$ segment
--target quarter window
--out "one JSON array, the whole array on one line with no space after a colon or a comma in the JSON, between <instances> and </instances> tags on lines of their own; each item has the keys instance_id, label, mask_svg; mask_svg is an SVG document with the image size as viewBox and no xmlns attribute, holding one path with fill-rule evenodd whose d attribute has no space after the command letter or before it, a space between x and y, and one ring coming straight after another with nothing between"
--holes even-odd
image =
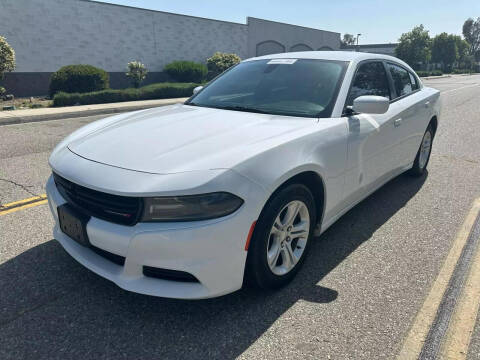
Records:
<instances>
[{"instance_id":1,"label":"quarter window","mask_svg":"<svg viewBox=\"0 0 480 360\"><path fill-rule=\"evenodd\" d=\"M419 86L418 82L416 78L413 74L409 72L410 79L412 84L412 88L414 91L419 89Z\"/></svg>"},{"instance_id":2,"label":"quarter window","mask_svg":"<svg viewBox=\"0 0 480 360\"><path fill-rule=\"evenodd\" d=\"M399 97L407 95L414 91L414 87L412 84L411 74L405 69L399 66L389 63L388 65L390 73L392 77L394 87L396 92L396 96ZM416 82L412 83L416 86Z\"/></svg>"},{"instance_id":3,"label":"quarter window","mask_svg":"<svg viewBox=\"0 0 480 360\"><path fill-rule=\"evenodd\" d=\"M391 99L390 90L386 71L383 62L375 62L363 63L358 69L347 99L346 105L351 106L357 97L365 95L373 95L385 97Z\"/></svg>"}]
</instances>

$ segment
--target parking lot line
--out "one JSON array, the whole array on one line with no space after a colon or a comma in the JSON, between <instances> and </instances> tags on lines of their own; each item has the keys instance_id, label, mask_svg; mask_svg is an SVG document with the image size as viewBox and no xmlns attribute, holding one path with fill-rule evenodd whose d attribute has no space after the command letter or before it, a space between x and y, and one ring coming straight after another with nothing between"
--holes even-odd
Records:
<instances>
[{"instance_id":1,"label":"parking lot line","mask_svg":"<svg viewBox=\"0 0 480 360\"><path fill-rule=\"evenodd\" d=\"M458 88L448 90L444 91L441 91L442 94L444 94L460 90L467 88L475 87L479 85L480 84L471 84L473 85L469 85Z\"/></svg>"},{"instance_id":2,"label":"parking lot line","mask_svg":"<svg viewBox=\"0 0 480 360\"><path fill-rule=\"evenodd\" d=\"M442 267L422 307L418 313L405 340L398 356L398 359L418 359L428 334L435 318L444 294L460 257L480 211L480 197L474 201L473 205L466 218L464 223L458 233Z\"/></svg>"},{"instance_id":3,"label":"parking lot line","mask_svg":"<svg viewBox=\"0 0 480 360\"><path fill-rule=\"evenodd\" d=\"M47 203L47 197L45 193L41 195L37 196L17 201L5 204L0 206L0 216L4 215L21 210L41 205Z\"/></svg>"},{"instance_id":4,"label":"parking lot line","mask_svg":"<svg viewBox=\"0 0 480 360\"><path fill-rule=\"evenodd\" d=\"M472 335L476 321L480 304L480 251L478 248L471 267L460 298L457 302L457 307L453 315L446 337L446 341L442 351L444 359L466 359Z\"/></svg>"}]
</instances>

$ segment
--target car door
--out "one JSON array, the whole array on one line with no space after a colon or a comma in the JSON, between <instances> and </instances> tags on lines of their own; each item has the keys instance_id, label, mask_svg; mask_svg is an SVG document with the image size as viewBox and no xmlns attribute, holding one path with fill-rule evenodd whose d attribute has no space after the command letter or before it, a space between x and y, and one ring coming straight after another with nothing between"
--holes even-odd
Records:
<instances>
[{"instance_id":1,"label":"car door","mask_svg":"<svg viewBox=\"0 0 480 360\"><path fill-rule=\"evenodd\" d=\"M406 166L414 161L420 143L421 137L425 130L426 118L428 115L428 103L421 91L418 80L409 70L399 64L387 62L388 73L392 84L394 96L390 105L391 111L396 114L394 122L399 143L397 154L401 166Z\"/></svg>"},{"instance_id":2,"label":"car door","mask_svg":"<svg viewBox=\"0 0 480 360\"><path fill-rule=\"evenodd\" d=\"M399 153L400 139L398 127L394 120L399 119L400 107L395 106L390 108L385 114L356 114L348 116L348 154L344 193L345 207L360 200L387 180L401 167L402 157ZM374 95L386 97L393 101L395 96L391 84L391 80L387 73L386 63L382 60L374 61L369 60L358 65L345 105L347 107L352 105L355 98L364 95Z\"/></svg>"}]
</instances>

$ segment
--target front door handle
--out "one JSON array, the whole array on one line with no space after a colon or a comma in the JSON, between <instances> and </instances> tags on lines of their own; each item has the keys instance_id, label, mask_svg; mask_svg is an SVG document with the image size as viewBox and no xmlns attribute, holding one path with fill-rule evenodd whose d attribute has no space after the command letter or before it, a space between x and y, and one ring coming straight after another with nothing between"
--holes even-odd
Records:
<instances>
[{"instance_id":1,"label":"front door handle","mask_svg":"<svg viewBox=\"0 0 480 360\"><path fill-rule=\"evenodd\" d=\"M394 121L394 126L397 127L401 125L402 124L402 120L403 119L399 118L395 120Z\"/></svg>"}]
</instances>

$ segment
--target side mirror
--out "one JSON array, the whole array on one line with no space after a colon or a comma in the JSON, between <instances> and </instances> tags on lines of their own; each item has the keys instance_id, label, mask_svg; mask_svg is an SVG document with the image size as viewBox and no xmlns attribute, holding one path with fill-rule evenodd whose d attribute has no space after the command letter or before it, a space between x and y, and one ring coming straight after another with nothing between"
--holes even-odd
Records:
<instances>
[{"instance_id":1,"label":"side mirror","mask_svg":"<svg viewBox=\"0 0 480 360\"><path fill-rule=\"evenodd\" d=\"M197 94L199 92L203 89L203 86L198 86L194 88L193 91L193 95Z\"/></svg>"},{"instance_id":2,"label":"side mirror","mask_svg":"<svg viewBox=\"0 0 480 360\"><path fill-rule=\"evenodd\" d=\"M360 96L354 100L352 110L358 113L375 114L383 114L387 112L389 108L390 103L388 98L379 96L373 96L369 95L367 96Z\"/></svg>"}]
</instances>

